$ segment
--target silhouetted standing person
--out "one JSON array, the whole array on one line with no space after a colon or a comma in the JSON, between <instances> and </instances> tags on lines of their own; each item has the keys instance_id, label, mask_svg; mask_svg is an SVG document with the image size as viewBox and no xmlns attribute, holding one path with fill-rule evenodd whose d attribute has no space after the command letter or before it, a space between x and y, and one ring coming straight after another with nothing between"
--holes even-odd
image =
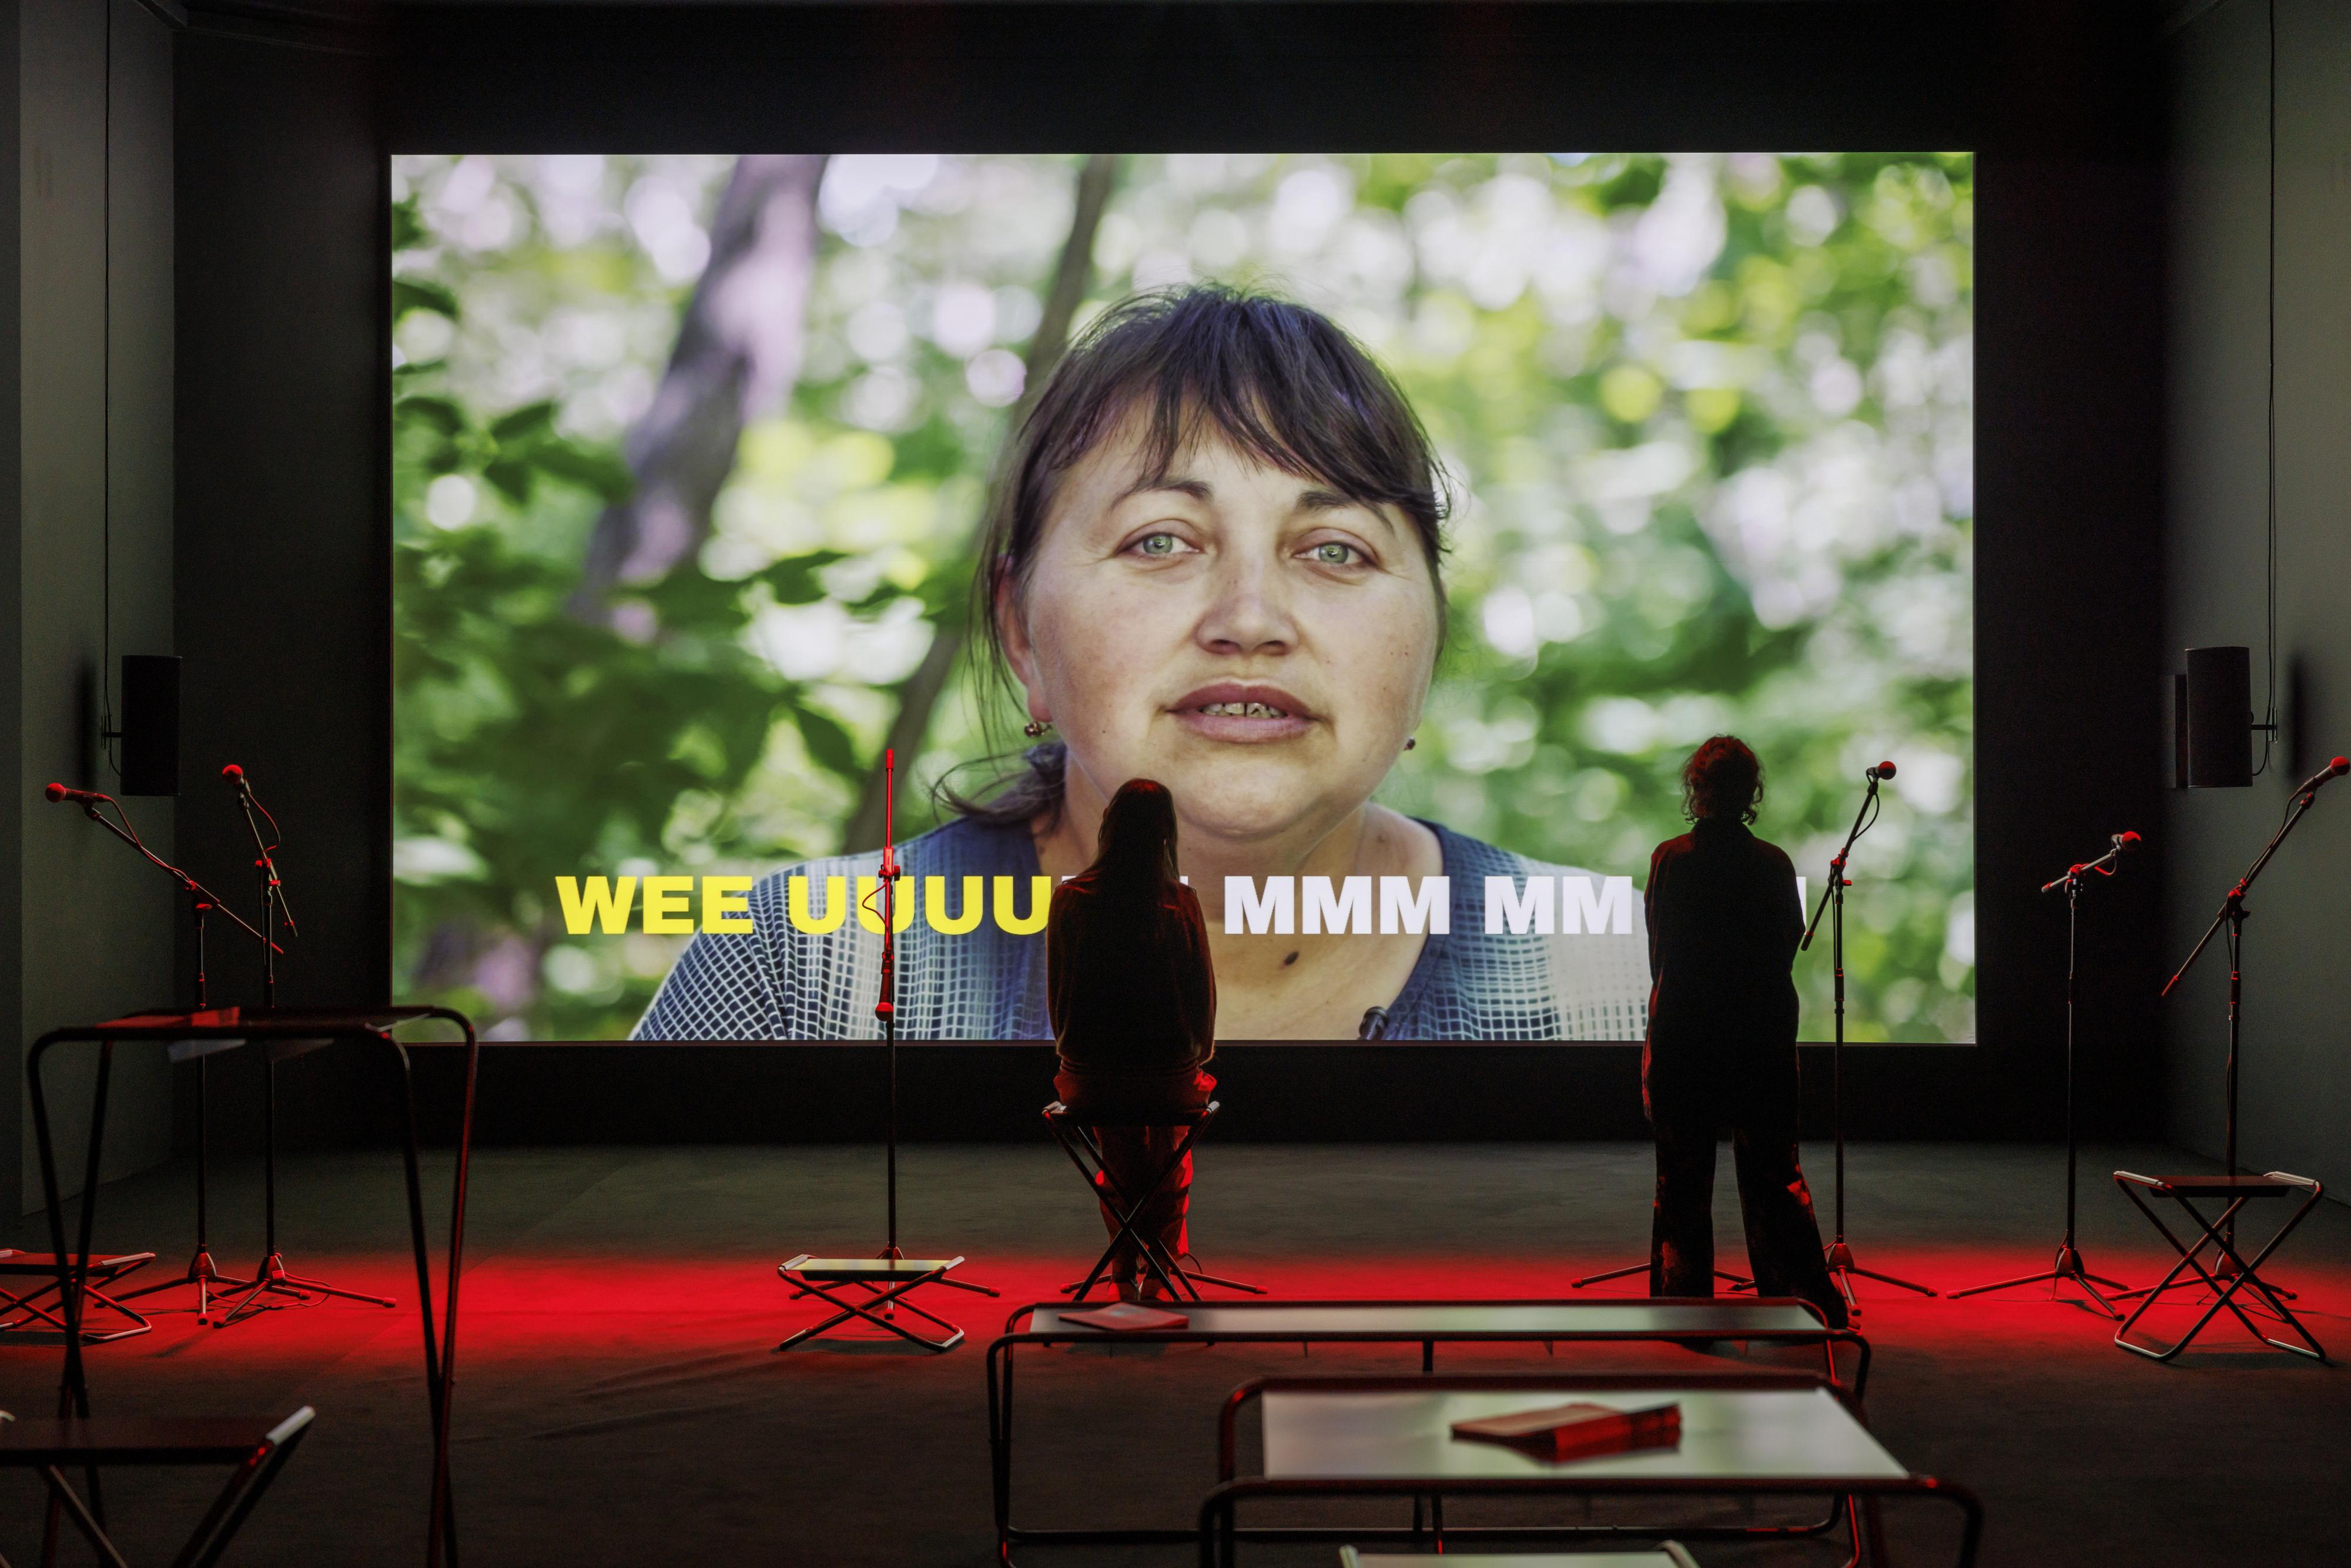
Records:
<instances>
[{"instance_id":1,"label":"silhouetted standing person","mask_svg":"<svg viewBox=\"0 0 2351 1568\"><path fill-rule=\"evenodd\" d=\"M1798 1003L1791 969L1805 925L1792 865L1785 853L1750 831L1762 790L1762 769L1753 752L1736 737L1718 736L1701 744L1682 770L1690 833L1661 843L1653 853L1646 895L1653 987L1644 1061L1644 1103L1655 1136L1656 1176L1650 1275L1652 1295L1708 1296L1713 1293L1712 1193L1719 1137L1731 1135L1750 1265L1760 1295L1802 1297L1816 1303L1835 1326L1847 1322L1846 1305L1827 1276L1820 1236L1799 1162Z\"/></svg>"},{"instance_id":2,"label":"silhouetted standing person","mask_svg":"<svg viewBox=\"0 0 2351 1568\"><path fill-rule=\"evenodd\" d=\"M1168 789L1151 779L1134 779L1116 791L1101 821L1096 858L1084 872L1060 885L1052 897L1048 930L1048 1000L1061 1067L1055 1079L1057 1095L1076 1119L1092 1126L1113 1179L1131 1196L1145 1191L1184 1133L1165 1119L1199 1112L1216 1082L1202 1068L1214 1053L1216 987L1204 917L1196 894L1177 878L1176 811ZM1184 1259L1192 1162L1188 1154L1137 1219L1136 1230L1157 1240L1170 1259ZM1123 1299L1135 1299L1140 1250L1128 1241L1113 1259L1112 1276ZM1116 1235L1116 1220L1104 1201L1104 1224Z\"/></svg>"}]
</instances>

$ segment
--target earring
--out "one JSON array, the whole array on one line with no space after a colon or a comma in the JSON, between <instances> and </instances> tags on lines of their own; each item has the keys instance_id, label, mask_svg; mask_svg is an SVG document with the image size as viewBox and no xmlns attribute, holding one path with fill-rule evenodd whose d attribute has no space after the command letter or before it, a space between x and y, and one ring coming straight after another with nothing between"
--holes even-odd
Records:
<instances>
[{"instance_id":1,"label":"earring","mask_svg":"<svg viewBox=\"0 0 2351 1568\"><path fill-rule=\"evenodd\" d=\"M1023 734L1032 739L1042 737L1050 727L1050 721L1032 720L1023 726Z\"/></svg>"},{"instance_id":2,"label":"earring","mask_svg":"<svg viewBox=\"0 0 2351 1568\"><path fill-rule=\"evenodd\" d=\"M1417 743L1416 737L1408 737L1404 748L1407 751L1414 749Z\"/></svg>"}]
</instances>

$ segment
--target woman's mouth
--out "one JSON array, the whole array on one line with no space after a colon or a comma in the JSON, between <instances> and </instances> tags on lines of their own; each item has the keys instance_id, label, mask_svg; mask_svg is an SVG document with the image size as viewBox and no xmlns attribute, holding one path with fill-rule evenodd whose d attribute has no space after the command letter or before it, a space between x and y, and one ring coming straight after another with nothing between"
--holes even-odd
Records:
<instances>
[{"instance_id":1,"label":"woman's mouth","mask_svg":"<svg viewBox=\"0 0 2351 1568\"><path fill-rule=\"evenodd\" d=\"M1290 739L1304 734L1313 722L1292 695L1277 688L1226 684L1189 693L1170 709L1186 729L1205 738L1227 742L1260 743Z\"/></svg>"}]
</instances>

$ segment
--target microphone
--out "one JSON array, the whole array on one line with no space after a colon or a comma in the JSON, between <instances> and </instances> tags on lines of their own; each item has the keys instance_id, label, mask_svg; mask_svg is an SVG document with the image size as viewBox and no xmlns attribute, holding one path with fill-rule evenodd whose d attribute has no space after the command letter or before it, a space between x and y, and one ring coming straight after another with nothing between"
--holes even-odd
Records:
<instances>
[{"instance_id":1,"label":"microphone","mask_svg":"<svg viewBox=\"0 0 2351 1568\"><path fill-rule=\"evenodd\" d=\"M2141 835L2135 831L2127 831L2110 835L2110 852L2096 862L2070 866L2065 875L2043 884L2040 890L2043 895L2079 884L2085 873L2093 873L2108 876L2116 874L2114 871L2107 869L2109 862L2118 862L2123 855L2137 851L2142 845Z\"/></svg>"},{"instance_id":2,"label":"microphone","mask_svg":"<svg viewBox=\"0 0 2351 1568\"><path fill-rule=\"evenodd\" d=\"M1890 760L1885 760L1865 769L1865 778L1873 784L1883 779L1892 779L1897 772L1896 763Z\"/></svg>"},{"instance_id":3,"label":"microphone","mask_svg":"<svg viewBox=\"0 0 2351 1568\"><path fill-rule=\"evenodd\" d=\"M241 767L233 763L224 767L221 772L221 777L242 793L249 793L249 785Z\"/></svg>"},{"instance_id":4,"label":"microphone","mask_svg":"<svg viewBox=\"0 0 2351 1568\"><path fill-rule=\"evenodd\" d=\"M2351 771L2351 759L2337 756L2303 785L2295 793L2305 794L2314 792L2327 781Z\"/></svg>"},{"instance_id":5,"label":"microphone","mask_svg":"<svg viewBox=\"0 0 2351 1568\"><path fill-rule=\"evenodd\" d=\"M101 793L75 789L53 781L45 788L44 793L47 800L53 803L69 802L88 807L93 807L100 803L110 803L110 798Z\"/></svg>"}]
</instances>

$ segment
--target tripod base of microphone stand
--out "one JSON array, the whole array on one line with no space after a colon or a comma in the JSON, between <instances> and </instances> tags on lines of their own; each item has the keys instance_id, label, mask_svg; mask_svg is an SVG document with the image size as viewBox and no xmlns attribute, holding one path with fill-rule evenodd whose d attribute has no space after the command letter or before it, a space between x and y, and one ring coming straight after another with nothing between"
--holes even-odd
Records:
<instances>
[{"instance_id":1,"label":"tripod base of microphone stand","mask_svg":"<svg viewBox=\"0 0 2351 1568\"><path fill-rule=\"evenodd\" d=\"M1651 1266L1646 1262L1580 1278L1570 1281L1569 1288L1573 1290L1625 1278L1646 1275ZM1714 1279L1728 1284L1733 1291L1750 1290L1754 1286L1750 1279L1716 1269L1712 1273Z\"/></svg>"},{"instance_id":2,"label":"tripod base of microphone stand","mask_svg":"<svg viewBox=\"0 0 2351 1568\"><path fill-rule=\"evenodd\" d=\"M1851 1310L1857 1312L1861 1310L1852 1285L1852 1278L1858 1276L1929 1297L1937 1296L1939 1292L1923 1284L1859 1267L1855 1261L1848 1243L1840 1236L1824 1248L1824 1263L1831 1279Z\"/></svg>"},{"instance_id":3,"label":"tripod base of microphone stand","mask_svg":"<svg viewBox=\"0 0 2351 1568\"><path fill-rule=\"evenodd\" d=\"M280 1295L298 1298L326 1297L350 1300L391 1309L398 1304L395 1300L346 1290L292 1274L286 1270L281 1254L272 1252L257 1270L258 1277L244 1297L222 1317L217 1326L223 1328L272 1308L261 1299L266 1296Z\"/></svg>"},{"instance_id":4,"label":"tripod base of microphone stand","mask_svg":"<svg viewBox=\"0 0 2351 1568\"><path fill-rule=\"evenodd\" d=\"M1949 1292L1949 1298L1954 1300L2006 1289L2044 1282L2051 1283L2053 1300L2057 1284L2071 1281L2105 1314L2119 1322L2125 1314L2112 1303L2145 1292L2131 1291L2117 1281L2088 1272L2077 1247L2064 1241L2057 1249L2052 1270ZM2097 1289L2100 1284L2116 1293L2111 1300Z\"/></svg>"},{"instance_id":5,"label":"tripod base of microphone stand","mask_svg":"<svg viewBox=\"0 0 2351 1568\"><path fill-rule=\"evenodd\" d=\"M184 1276L120 1294L117 1299L127 1300L191 1286L196 1290L195 1320L199 1324L208 1322L214 1298L225 1299L239 1291L249 1291L257 1281L229 1278L219 1273L207 1249L200 1247L192 1258Z\"/></svg>"}]
</instances>

